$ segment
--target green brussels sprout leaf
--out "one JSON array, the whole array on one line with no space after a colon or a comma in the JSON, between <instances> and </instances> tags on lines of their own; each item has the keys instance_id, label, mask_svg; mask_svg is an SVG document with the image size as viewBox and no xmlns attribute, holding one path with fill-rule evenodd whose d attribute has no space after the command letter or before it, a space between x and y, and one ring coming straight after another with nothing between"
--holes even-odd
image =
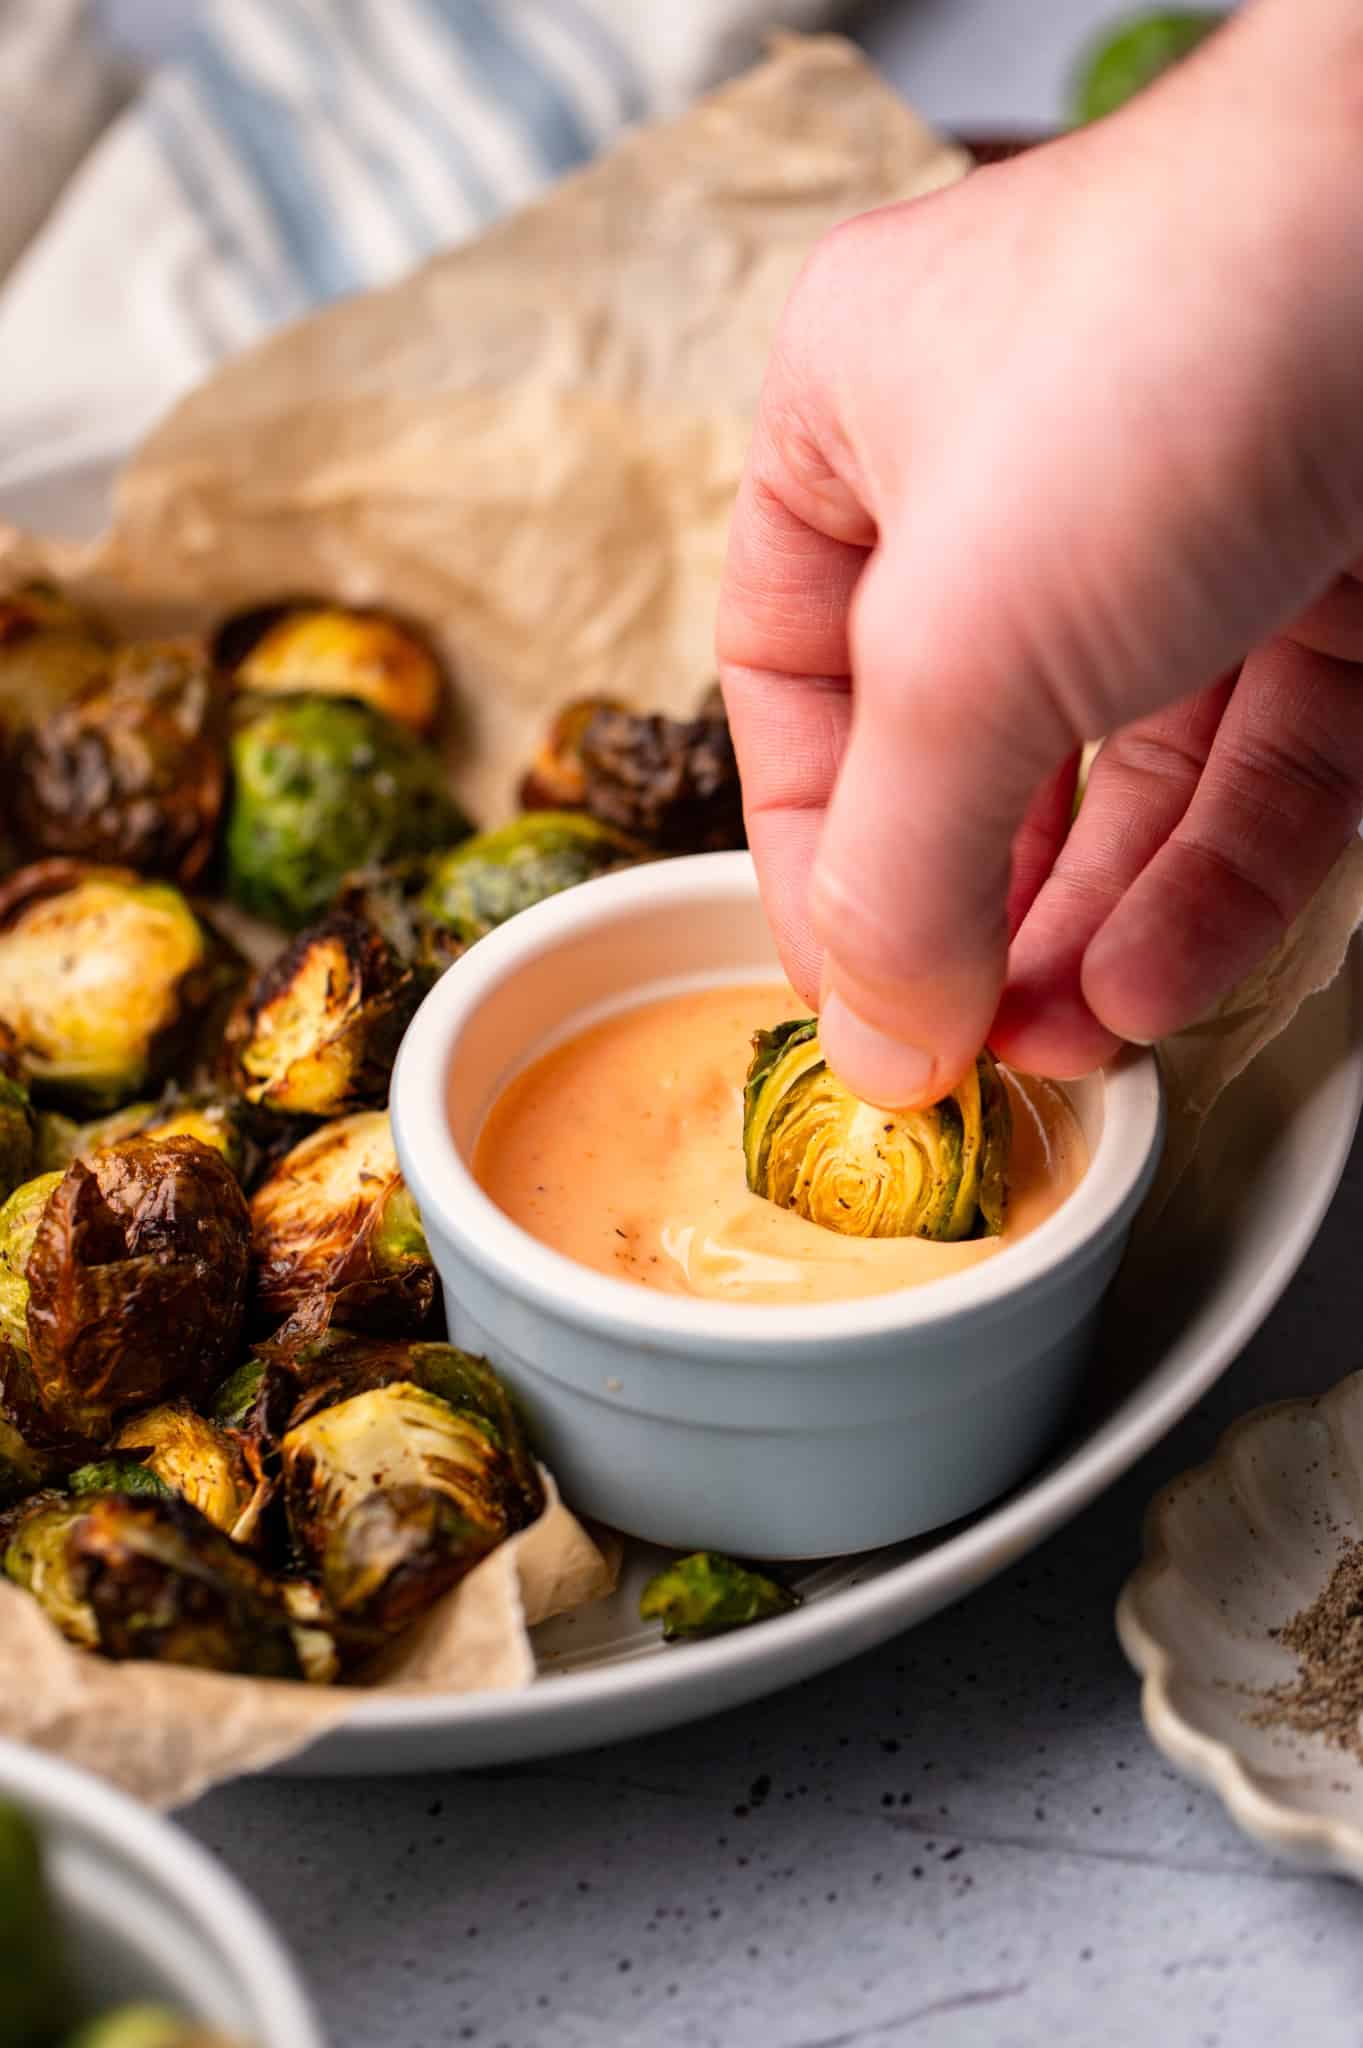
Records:
<instances>
[{"instance_id":1,"label":"green brussels sprout leaf","mask_svg":"<svg viewBox=\"0 0 1363 2048\"><path fill-rule=\"evenodd\" d=\"M679 1559L649 1580L640 1597L639 1613L642 1620L661 1620L666 1642L722 1633L789 1612L800 1604L799 1596L777 1582L716 1552L699 1552Z\"/></svg>"}]
</instances>

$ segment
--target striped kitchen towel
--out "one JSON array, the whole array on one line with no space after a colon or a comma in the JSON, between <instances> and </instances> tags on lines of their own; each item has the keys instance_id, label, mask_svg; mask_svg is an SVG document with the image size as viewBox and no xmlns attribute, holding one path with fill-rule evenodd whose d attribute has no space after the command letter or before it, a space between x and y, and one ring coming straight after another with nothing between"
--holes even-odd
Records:
<instances>
[{"instance_id":1,"label":"striped kitchen towel","mask_svg":"<svg viewBox=\"0 0 1363 2048\"><path fill-rule=\"evenodd\" d=\"M755 58L771 27L815 28L841 11L834 0L334 0L202 0L173 62L155 73L94 147L0 293L0 488L62 465L98 460L127 449L169 403L224 356L328 299L392 280L431 251L472 234L599 150L628 123L677 111L696 91ZM6 8L50 19L51 0L5 0ZM84 72L89 40L77 41L80 8L62 0ZM24 88L12 69L6 84L17 100ZM55 75L47 36L47 90Z\"/></svg>"}]
</instances>

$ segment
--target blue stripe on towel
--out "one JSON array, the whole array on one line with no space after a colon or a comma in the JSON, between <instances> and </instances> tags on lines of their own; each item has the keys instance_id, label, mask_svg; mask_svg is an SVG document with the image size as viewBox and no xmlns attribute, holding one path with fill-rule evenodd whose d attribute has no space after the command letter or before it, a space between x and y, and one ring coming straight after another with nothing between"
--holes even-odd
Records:
<instances>
[{"instance_id":1,"label":"blue stripe on towel","mask_svg":"<svg viewBox=\"0 0 1363 2048\"><path fill-rule=\"evenodd\" d=\"M649 99L644 82L631 54L603 21L579 0L539 0L543 9L572 35L599 69L613 80L618 92L621 117L627 121L638 120L648 111Z\"/></svg>"},{"instance_id":2,"label":"blue stripe on towel","mask_svg":"<svg viewBox=\"0 0 1363 2048\"><path fill-rule=\"evenodd\" d=\"M295 0L267 0L272 20L294 41L315 84L319 104L338 140L352 151L404 237L411 255L423 254L437 240L437 230L414 199L404 175L387 151L367 140L336 53L338 39L320 30Z\"/></svg>"},{"instance_id":3,"label":"blue stripe on towel","mask_svg":"<svg viewBox=\"0 0 1363 2048\"><path fill-rule=\"evenodd\" d=\"M383 92L397 112L418 132L445 164L477 220L486 222L502 210L502 202L486 181L452 122L445 116L438 102L421 91L417 80L401 71L391 60L381 38L374 31L373 10L385 0L338 0L349 31L362 48L364 62L375 87Z\"/></svg>"},{"instance_id":4,"label":"blue stripe on towel","mask_svg":"<svg viewBox=\"0 0 1363 2048\"><path fill-rule=\"evenodd\" d=\"M288 261L308 298L317 303L355 290L364 281L328 212L327 202L298 143L289 110L275 94L246 78L210 35L199 29L190 35L185 51L185 71L252 177L273 218Z\"/></svg>"},{"instance_id":5,"label":"blue stripe on towel","mask_svg":"<svg viewBox=\"0 0 1363 2048\"><path fill-rule=\"evenodd\" d=\"M180 189L189 213L202 223L213 250L242 285L261 324L271 326L298 308L285 302L285 297L219 203L218 190L201 154L162 85L154 85L145 93L139 113L170 175ZM221 345L218 337L212 337L215 353Z\"/></svg>"},{"instance_id":6,"label":"blue stripe on towel","mask_svg":"<svg viewBox=\"0 0 1363 2048\"><path fill-rule=\"evenodd\" d=\"M554 174L571 169L593 155L596 145L570 98L527 46L510 32L497 11L484 0L420 0L424 13L458 43L463 60L480 76L490 101L514 115L540 161Z\"/></svg>"}]
</instances>

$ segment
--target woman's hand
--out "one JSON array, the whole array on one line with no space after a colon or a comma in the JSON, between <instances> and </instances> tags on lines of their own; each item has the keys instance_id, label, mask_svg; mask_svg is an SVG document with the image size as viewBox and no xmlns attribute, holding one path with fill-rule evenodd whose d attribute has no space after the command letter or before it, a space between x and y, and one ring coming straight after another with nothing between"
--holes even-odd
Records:
<instances>
[{"instance_id":1,"label":"woman's hand","mask_svg":"<svg viewBox=\"0 0 1363 2048\"><path fill-rule=\"evenodd\" d=\"M1363 553L1363 32L1353 0L1261 0L1178 71L1115 118L924 200L854 220L816 250L788 306L770 367L732 536L717 639L762 893L791 981L817 1007L828 1058L857 1093L894 1106L934 1099L956 1080L985 1038L1021 1069L1069 1077L1100 1063L1121 1039L1155 1040L1205 1012L1275 944L1356 830L1363 811L1363 585L1347 572ZM1110 733L1068 838L1077 749Z\"/></svg>"}]
</instances>

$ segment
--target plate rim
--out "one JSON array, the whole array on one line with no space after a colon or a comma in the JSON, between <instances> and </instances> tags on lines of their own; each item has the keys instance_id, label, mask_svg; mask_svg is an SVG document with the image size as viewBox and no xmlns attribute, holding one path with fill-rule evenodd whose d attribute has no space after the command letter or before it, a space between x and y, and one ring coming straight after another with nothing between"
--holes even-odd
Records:
<instances>
[{"instance_id":1,"label":"plate rim","mask_svg":"<svg viewBox=\"0 0 1363 2048\"><path fill-rule=\"evenodd\" d=\"M862 1652L977 1588L1063 1526L1155 1446L1221 1376L1272 1310L1299 1268L1335 1195L1363 1112L1363 1040L1357 1033L1334 1078L1345 1088L1348 1113L1337 1121L1310 1200L1301 1206L1296 1227L1190 1366L1120 1427L1081 1448L940 1543L862 1584L853 1584L767 1626L685 1646L684 1657L634 1660L550 1676L519 1691L415 1695L365 1701L341 1724L277 1769L296 1776L375 1767L371 1746L376 1737L444 1737L450 1745L449 1768L459 1768L460 1736L495 1719L499 1754L527 1758L590 1745L594 1739L564 1731L580 1716L597 1712L606 1720L612 1706L628 1699L637 1710L631 1734L676 1725L763 1695ZM1363 1016L1363 938L1356 932L1335 985L1348 978L1353 1018ZM389 1752L380 1768L396 1772L405 1766Z\"/></svg>"}]
</instances>

